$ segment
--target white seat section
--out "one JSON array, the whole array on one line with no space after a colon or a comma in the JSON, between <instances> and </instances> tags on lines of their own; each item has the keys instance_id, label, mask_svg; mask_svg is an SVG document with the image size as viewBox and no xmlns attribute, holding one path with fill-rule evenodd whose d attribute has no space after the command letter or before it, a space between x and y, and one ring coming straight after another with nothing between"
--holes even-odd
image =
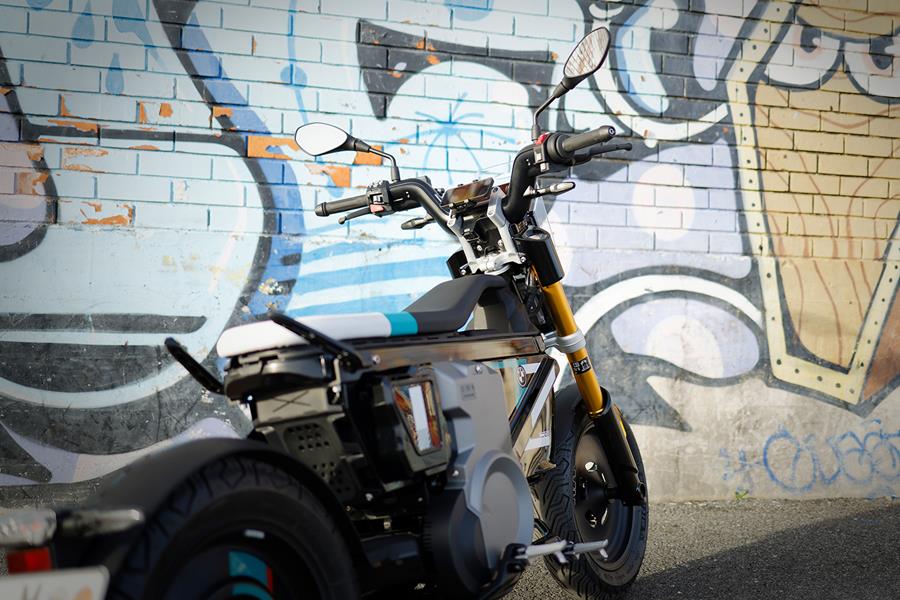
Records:
<instances>
[{"instance_id":1,"label":"white seat section","mask_svg":"<svg viewBox=\"0 0 900 600\"><path fill-rule=\"evenodd\" d=\"M267 349L291 346L307 343L302 338L271 321L261 321L224 330L215 347L220 357L231 357ZM324 315L303 317L296 320L332 338L340 340L347 339L379 337L387 337L391 335L392 329L391 321L383 312L334 315Z\"/></svg>"}]
</instances>

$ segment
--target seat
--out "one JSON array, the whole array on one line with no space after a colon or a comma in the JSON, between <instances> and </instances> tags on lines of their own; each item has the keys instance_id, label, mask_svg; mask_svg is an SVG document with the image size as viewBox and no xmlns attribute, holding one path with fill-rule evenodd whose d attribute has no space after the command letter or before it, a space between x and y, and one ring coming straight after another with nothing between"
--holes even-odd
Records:
<instances>
[{"instance_id":1,"label":"seat","mask_svg":"<svg viewBox=\"0 0 900 600\"><path fill-rule=\"evenodd\" d=\"M481 274L468 276L440 283L407 307L402 312L388 313L375 312L310 316L298 318L300 322L332 338L340 340L388 337L455 332L465 325L480 298L487 290L501 288L506 285L502 277ZM223 357L231 357L274 348L304 344L305 340L269 320L264 320L228 329L221 334L216 347L218 354Z\"/></svg>"}]
</instances>

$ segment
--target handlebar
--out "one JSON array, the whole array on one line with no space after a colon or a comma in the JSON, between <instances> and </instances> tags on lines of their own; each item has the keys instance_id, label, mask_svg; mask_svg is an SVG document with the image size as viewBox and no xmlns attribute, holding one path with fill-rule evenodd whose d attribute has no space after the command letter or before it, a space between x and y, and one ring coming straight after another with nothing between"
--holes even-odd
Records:
<instances>
[{"instance_id":1,"label":"handlebar","mask_svg":"<svg viewBox=\"0 0 900 600\"><path fill-rule=\"evenodd\" d=\"M552 134L546 140L546 160L557 167L563 168L588 161L595 155L602 154L603 150L590 148L607 142L616 135L616 129L610 125L576 135ZM503 199L502 209L507 219L513 223L520 223L531 206L531 198L526 195L526 190L542 172L541 165L535 163L535 145L529 145L518 153L514 161L510 177L507 196ZM422 206L433 220L451 235L450 216L441 205L441 199L426 180L414 178L387 183L391 203L396 203L394 212L411 208L417 205ZM369 207L369 199L367 193L330 202L321 203L315 207L316 215L323 217L336 213ZM623 144L609 150L630 148L629 144ZM590 149L585 152L575 153L586 149Z\"/></svg>"},{"instance_id":2,"label":"handlebar","mask_svg":"<svg viewBox=\"0 0 900 600\"><path fill-rule=\"evenodd\" d=\"M354 209L368 207L368 198L366 194L356 196L353 196L330 202L324 202L315 206L315 213L317 216L324 217L340 212L345 212Z\"/></svg>"},{"instance_id":3,"label":"handlebar","mask_svg":"<svg viewBox=\"0 0 900 600\"><path fill-rule=\"evenodd\" d=\"M598 144L604 143L615 137L616 133L615 127L608 126L592 130L569 137L563 138L561 143L557 142L557 149L561 149L563 154L571 154L579 150Z\"/></svg>"}]
</instances>

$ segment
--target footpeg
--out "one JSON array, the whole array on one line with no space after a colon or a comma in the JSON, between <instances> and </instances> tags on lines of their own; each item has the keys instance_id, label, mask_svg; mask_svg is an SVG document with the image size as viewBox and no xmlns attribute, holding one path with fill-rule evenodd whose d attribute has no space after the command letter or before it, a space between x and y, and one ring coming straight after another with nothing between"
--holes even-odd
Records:
<instances>
[{"instance_id":1,"label":"footpeg","mask_svg":"<svg viewBox=\"0 0 900 600\"><path fill-rule=\"evenodd\" d=\"M581 554L586 553L599 552L604 559L608 558L605 548L608 546L608 540L603 540L595 542L577 543L565 540L540 544L533 544L524 549L524 558L529 561L539 557L550 555L554 557L560 565L564 565Z\"/></svg>"}]
</instances>

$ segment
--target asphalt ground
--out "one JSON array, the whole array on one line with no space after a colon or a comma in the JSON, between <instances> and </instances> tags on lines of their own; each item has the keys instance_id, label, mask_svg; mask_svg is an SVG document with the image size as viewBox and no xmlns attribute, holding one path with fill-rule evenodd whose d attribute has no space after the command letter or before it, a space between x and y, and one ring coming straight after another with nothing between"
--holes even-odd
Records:
<instances>
[{"instance_id":1,"label":"asphalt ground","mask_svg":"<svg viewBox=\"0 0 900 600\"><path fill-rule=\"evenodd\" d=\"M731 502L698 502L651 505L648 548L642 570L628 595L627 600L798 600L811 599L900 600L900 502L891 499L789 501L745 499ZM549 577L541 564L531 566L508 599L515 600L562 599L571 597ZM5 562L0 554L0 574L5 573Z\"/></svg>"},{"instance_id":2,"label":"asphalt ground","mask_svg":"<svg viewBox=\"0 0 900 600\"><path fill-rule=\"evenodd\" d=\"M800 600L809 599L900 600L900 501L890 499L790 501L744 499L739 501L650 504L648 544L643 567L628 595L627 600ZM519 600L570 598L540 565L532 565L509 598Z\"/></svg>"}]
</instances>

